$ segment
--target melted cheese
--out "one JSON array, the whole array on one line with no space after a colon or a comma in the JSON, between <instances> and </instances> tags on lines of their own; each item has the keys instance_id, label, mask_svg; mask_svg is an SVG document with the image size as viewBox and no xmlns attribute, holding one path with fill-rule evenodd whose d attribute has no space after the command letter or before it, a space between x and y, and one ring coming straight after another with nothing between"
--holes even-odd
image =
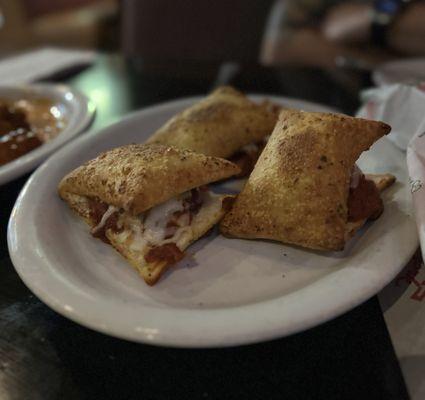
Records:
<instances>
[{"instance_id":1,"label":"melted cheese","mask_svg":"<svg viewBox=\"0 0 425 400\"><path fill-rule=\"evenodd\" d=\"M139 251L144 248L148 246L149 242L144 235L143 228L142 217L135 216L131 216L126 219L126 226L129 230L131 235L131 241L129 246L130 250L135 251Z\"/></svg>"},{"instance_id":2,"label":"melted cheese","mask_svg":"<svg viewBox=\"0 0 425 400\"><path fill-rule=\"evenodd\" d=\"M189 218L183 218L179 219L180 226L179 226L172 237L165 239L167 228L167 224L172 217L174 212L184 210L184 206L183 202L185 198L190 196L190 191L157 206L138 216L132 216L126 213L120 214L120 222L125 229L114 237L119 243L127 243L131 251L144 253L147 248L162 245L168 243L175 243L180 250L184 250L192 240L194 236L194 227L203 220L210 220L214 218L217 213L221 211L222 203L221 196L207 191L200 193L202 197L202 205L197 214L194 215L191 224L189 224Z\"/></svg>"},{"instance_id":3,"label":"melted cheese","mask_svg":"<svg viewBox=\"0 0 425 400\"><path fill-rule=\"evenodd\" d=\"M213 218L213 216L220 212L222 207L222 196L209 191L202 197L203 201L203 204L201 208L198 213L194 216L193 223L197 223L197 221L205 219L209 220Z\"/></svg>"},{"instance_id":4,"label":"melted cheese","mask_svg":"<svg viewBox=\"0 0 425 400\"><path fill-rule=\"evenodd\" d=\"M107 210L103 215L99 224L92 229L92 233L96 233L99 230L103 228L106 222L113 213L118 211L119 210L118 208L111 205L110 205Z\"/></svg>"},{"instance_id":5,"label":"melted cheese","mask_svg":"<svg viewBox=\"0 0 425 400\"><path fill-rule=\"evenodd\" d=\"M152 208L147 214L144 223L144 236L149 242L153 243L157 243L162 241L165 236L166 226L169 221L172 217L173 213L177 211L184 211L183 201L177 198L173 198L166 202L157 206Z\"/></svg>"},{"instance_id":6,"label":"melted cheese","mask_svg":"<svg viewBox=\"0 0 425 400\"><path fill-rule=\"evenodd\" d=\"M244 146L240 149L241 152L249 154L252 153L256 153L259 151L259 147L258 145L254 143L251 143Z\"/></svg>"},{"instance_id":7,"label":"melted cheese","mask_svg":"<svg viewBox=\"0 0 425 400\"><path fill-rule=\"evenodd\" d=\"M360 179L363 174L360 168L359 168L355 163L351 172L350 183L350 188L354 189L359 185Z\"/></svg>"}]
</instances>

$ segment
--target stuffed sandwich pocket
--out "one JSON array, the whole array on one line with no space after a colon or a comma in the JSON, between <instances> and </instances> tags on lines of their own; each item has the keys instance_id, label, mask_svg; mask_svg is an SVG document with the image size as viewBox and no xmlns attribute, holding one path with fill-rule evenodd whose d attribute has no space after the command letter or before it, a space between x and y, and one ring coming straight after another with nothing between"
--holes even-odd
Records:
<instances>
[{"instance_id":1,"label":"stuffed sandwich pocket","mask_svg":"<svg viewBox=\"0 0 425 400\"><path fill-rule=\"evenodd\" d=\"M220 87L203 99L173 117L168 121L148 139L147 143L159 143L193 151L207 155L228 159L239 165L243 175L249 174L253 167L276 123L280 107L267 102L259 104L252 101L242 93L230 87Z\"/></svg>"},{"instance_id":2,"label":"stuffed sandwich pocket","mask_svg":"<svg viewBox=\"0 0 425 400\"><path fill-rule=\"evenodd\" d=\"M323 250L342 250L346 242L367 220L379 217L383 210L383 203L380 196L380 192L394 182L394 177L388 174L378 175L365 175L355 164L361 153L366 150L377 140L384 135L388 134L391 128L384 123L335 114L305 112L294 110L282 110L279 120L269 140L243 190L236 200L231 210L222 221L220 226L222 233L228 236L252 239L258 238L275 240L308 248Z\"/></svg>"},{"instance_id":3,"label":"stuffed sandwich pocket","mask_svg":"<svg viewBox=\"0 0 425 400\"><path fill-rule=\"evenodd\" d=\"M158 280L166 268L183 258L185 249L209 230L223 217L229 196L213 194L206 185L239 173L238 167L226 160L161 145L128 145L107 151L73 171L63 178L59 185L59 194L77 214L85 220L91 228L92 235L111 245L133 265L148 284L152 285Z\"/></svg>"}]
</instances>

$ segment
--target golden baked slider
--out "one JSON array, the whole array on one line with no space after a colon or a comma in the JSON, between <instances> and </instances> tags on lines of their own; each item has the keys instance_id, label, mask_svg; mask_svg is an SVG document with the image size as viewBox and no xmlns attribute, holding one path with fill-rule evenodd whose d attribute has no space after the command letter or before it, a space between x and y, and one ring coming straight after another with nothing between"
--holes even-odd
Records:
<instances>
[{"instance_id":1,"label":"golden baked slider","mask_svg":"<svg viewBox=\"0 0 425 400\"><path fill-rule=\"evenodd\" d=\"M174 116L149 138L147 143L159 143L193 151L207 155L229 159L239 165L242 171L242 175L251 172L259 155L265 144L264 140L270 135L277 121L280 106L265 102L258 104L248 99L245 95L231 87L220 87L205 98L187 109Z\"/></svg>"},{"instance_id":2,"label":"golden baked slider","mask_svg":"<svg viewBox=\"0 0 425 400\"><path fill-rule=\"evenodd\" d=\"M394 176L388 174L380 175L365 175L356 167L355 163L359 156L381 137L389 133L392 128L384 123L335 114L305 112L294 110L283 110L280 114L278 122L269 140L243 190L237 198L230 212L225 216L220 225L221 232L227 236L251 239L259 238L275 240L308 248L322 250L342 250L348 240L367 220L379 217L383 210L383 203L379 193L395 181Z\"/></svg>"},{"instance_id":3,"label":"golden baked slider","mask_svg":"<svg viewBox=\"0 0 425 400\"><path fill-rule=\"evenodd\" d=\"M207 184L239 173L239 168L227 160L161 145L140 145L132 144L107 151L76 169L63 178L59 185L59 195L91 228L92 235L111 245L133 265L149 285L154 285L166 268L182 259L186 248L212 228L223 216L230 196L213 194L208 188Z\"/></svg>"}]
</instances>

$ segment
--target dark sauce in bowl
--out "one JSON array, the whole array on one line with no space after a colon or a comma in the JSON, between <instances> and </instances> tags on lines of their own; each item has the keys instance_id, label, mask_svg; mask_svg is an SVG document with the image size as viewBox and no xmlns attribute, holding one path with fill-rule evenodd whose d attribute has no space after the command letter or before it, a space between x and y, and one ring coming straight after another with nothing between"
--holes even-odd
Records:
<instances>
[{"instance_id":1,"label":"dark sauce in bowl","mask_svg":"<svg viewBox=\"0 0 425 400\"><path fill-rule=\"evenodd\" d=\"M27 120L27 117L24 111L6 104L0 104L0 165L3 165L23 155L41 145L42 141L38 138L32 130Z\"/></svg>"},{"instance_id":2,"label":"dark sauce in bowl","mask_svg":"<svg viewBox=\"0 0 425 400\"><path fill-rule=\"evenodd\" d=\"M16 159L38 147L44 143L54 138L64 126L64 122L58 109L51 101L44 99L38 99L36 100L21 100L14 102L4 101L0 100L0 166Z\"/></svg>"}]
</instances>

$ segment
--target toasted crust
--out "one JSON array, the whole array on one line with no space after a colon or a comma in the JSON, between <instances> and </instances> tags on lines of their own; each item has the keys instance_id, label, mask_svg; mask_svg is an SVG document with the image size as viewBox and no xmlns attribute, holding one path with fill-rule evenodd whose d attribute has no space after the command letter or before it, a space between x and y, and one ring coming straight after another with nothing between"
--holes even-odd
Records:
<instances>
[{"instance_id":1,"label":"toasted crust","mask_svg":"<svg viewBox=\"0 0 425 400\"><path fill-rule=\"evenodd\" d=\"M245 145L258 142L271 133L277 121L279 108L269 103L257 104L249 100L245 95L230 87L221 87L199 102L175 116L150 137L147 143L160 143L191 150L204 154L217 157L228 158Z\"/></svg>"},{"instance_id":2,"label":"toasted crust","mask_svg":"<svg viewBox=\"0 0 425 400\"><path fill-rule=\"evenodd\" d=\"M71 209L73 211L85 221L92 229L96 224L91 215L88 203L87 198L70 192L64 192L62 198L68 205Z\"/></svg>"},{"instance_id":3,"label":"toasted crust","mask_svg":"<svg viewBox=\"0 0 425 400\"><path fill-rule=\"evenodd\" d=\"M365 174L366 179L373 181L380 192L384 191L385 189L389 187L394 183L396 179L394 175L390 174L386 173L388 174Z\"/></svg>"},{"instance_id":4,"label":"toasted crust","mask_svg":"<svg viewBox=\"0 0 425 400\"><path fill-rule=\"evenodd\" d=\"M340 250L344 247L347 221L347 202L351 169L358 157L378 139L390 131L390 127L382 122L370 121L337 114L314 113L291 110L282 110L279 120L244 189L237 199L231 212L226 215L221 224L221 230L225 235L246 238L260 238L276 240L315 249L328 250Z\"/></svg>"},{"instance_id":5,"label":"toasted crust","mask_svg":"<svg viewBox=\"0 0 425 400\"><path fill-rule=\"evenodd\" d=\"M240 172L239 168L229 161L214 157L210 157L187 150L180 150L167 146L155 144L149 145L140 145L132 144L107 151L73 171L63 178L59 185L59 195L66 200L68 193L76 194L81 196L96 197L107 204L122 208L134 215L138 214L181 193L193 188L235 175Z\"/></svg>"}]
</instances>

